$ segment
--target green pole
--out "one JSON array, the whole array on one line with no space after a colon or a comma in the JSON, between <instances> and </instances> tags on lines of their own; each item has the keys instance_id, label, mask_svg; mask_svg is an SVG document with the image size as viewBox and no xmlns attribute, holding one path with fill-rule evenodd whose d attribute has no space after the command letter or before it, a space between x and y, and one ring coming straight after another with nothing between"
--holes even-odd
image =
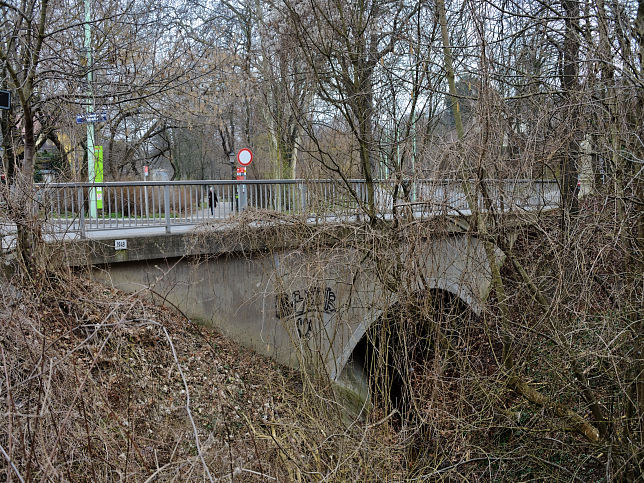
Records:
<instances>
[{"instance_id":1,"label":"green pole","mask_svg":"<svg viewBox=\"0 0 644 483\"><path fill-rule=\"evenodd\" d=\"M94 112L94 105L92 85L93 79L93 68L91 44L91 9L90 0L84 0L85 12L85 24L84 28L85 38L85 46L87 58L87 69L88 67L87 77L88 91L87 89L88 101L86 107L87 114L90 115ZM94 137L94 124L88 118L87 127L87 152L88 180L91 184L95 182L95 160ZM96 192L95 188L89 188L89 214L90 218L97 218L96 199Z\"/></svg>"},{"instance_id":2,"label":"green pole","mask_svg":"<svg viewBox=\"0 0 644 483\"><path fill-rule=\"evenodd\" d=\"M103 183L103 146L99 145L95 145L95 182L99 183ZM103 210L103 196L102 198L103 190L102 186L95 189L96 197L96 206L97 210Z\"/></svg>"}]
</instances>

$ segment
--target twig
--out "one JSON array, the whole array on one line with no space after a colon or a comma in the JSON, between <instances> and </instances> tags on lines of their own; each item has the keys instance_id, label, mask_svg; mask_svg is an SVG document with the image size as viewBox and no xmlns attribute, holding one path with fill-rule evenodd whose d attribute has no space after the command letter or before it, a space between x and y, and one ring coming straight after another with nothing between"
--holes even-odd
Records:
<instances>
[{"instance_id":1,"label":"twig","mask_svg":"<svg viewBox=\"0 0 644 483\"><path fill-rule=\"evenodd\" d=\"M171 348L174 360L176 364L183 383L186 396L186 406L187 414L192 426L195 442L200 459L210 482L214 481L202 453L197 428L191 413L190 406L190 392L183 372L173 343L164 325L158 324L162 329Z\"/></svg>"},{"instance_id":2,"label":"twig","mask_svg":"<svg viewBox=\"0 0 644 483\"><path fill-rule=\"evenodd\" d=\"M158 474L169 466L173 465L174 464L178 464L171 461L158 468L146 479L144 483L149 483L155 479Z\"/></svg>"},{"instance_id":3,"label":"twig","mask_svg":"<svg viewBox=\"0 0 644 483\"><path fill-rule=\"evenodd\" d=\"M272 480L277 480L276 478L269 475L252 470L244 468L241 468L241 471L247 472L265 478Z\"/></svg>"},{"instance_id":4,"label":"twig","mask_svg":"<svg viewBox=\"0 0 644 483\"><path fill-rule=\"evenodd\" d=\"M1 444L0 446L0 450L5 458L12 468L19 479L21 483L24 483L24 480L15 466L11 460L9 456L5 451Z\"/></svg>"},{"instance_id":5,"label":"twig","mask_svg":"<svg viewBox=\"0 0 644 483\"><path fill-rule=\"evenodd\" d=\"M554 467L570 475L575 481L579 481L583 483L584 480L581 479L569 470L562 466L556 463L538 457L534 455L529 455L530 458L540 462Z\"/></svg>"},{"instance_id":6,"label":"twig","mask_svg":"<svg viewBox=\"0 0 644 483\"><path fill-rule=\"evenodd\" d=\"M478 458L474 458L467 460L461 461L447 467L441 468L429 474L423 475L422 478L424 480L428 479L445 472L463 465L480 461L488 461L495 458L485 457L480 457Z\"/></svg>"},{"instance_id":7,"label":"twig","mask_svg":"<svg viewBox=\"0 0 644 483\"><path fill-rule=\"evenodd\" d=\"M168 300L167 296L163 296L153 289L149 287L146 289L152 293L152 294L156 295L161 299L162 305L162 306L167 303L168 304L172 306L187 322L192 323L191 319L176 305Z\"/></svg>"}]
</instances>

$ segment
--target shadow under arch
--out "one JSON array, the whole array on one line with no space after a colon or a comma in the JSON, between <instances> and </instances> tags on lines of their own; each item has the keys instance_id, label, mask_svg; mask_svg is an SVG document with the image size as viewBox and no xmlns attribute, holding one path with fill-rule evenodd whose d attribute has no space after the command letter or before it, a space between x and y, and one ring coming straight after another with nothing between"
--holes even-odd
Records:
<instances>
[{"instance_id":1,"label":"shadow under arch","mask_svg":"<svg viewBox=\"0 0 644 483\"><path fill-rule=\"evenodd\" d=\"M397 302L385 313L381 310L373 313L374 317L360 324L354 332L342 356L341 370L334 377L334 381L346 390L353 392L359 400L364 402L372 398L373 383L380 384L373 379L381 376L374 376L373 364L376 357L380 357L392 366L385 369L389 374L389 381L384 384L388 393L380 396L387 397L401 414L407 411L403 407L409 400L409 395L405 395L405 378L400 367L395 367L393 361L400 358L397 352L403 350L401 342L404 337L397 332L399 326L393 321L390 340L384 345L378 339L379 326L387 317L391 321L405 309ZM481 312L480 305L471 303L473 298L462 296L462 291L460 292L441 287L435 287L429 290L431 297L431 324L427 317L418 318L414 344L418 344L417 351L410 355L409 364L421 365L429 354L430 345L434 343L430 333L437 322L441 324L448 314L455 319L465 317L479 318ZM402 316L412 316L413 309ZM391 354L383 354L383 346L385 351L391 351ZM458 331L459 327L454 327L448 330ZM408 330L404 326L401 331ZM380 356L375 355L380 350ZM379 386L381 391L384 386ZM409 349L405 345L404 350Z\"/></svg>"},{"instance_id":2,"label":"shadow under arch","mask_svg":"<svg viewBox=\"0 0 644 483\"><path fill-rule=\"evenodd\" d=\"M342 373L350 360L355 349L373 324L382 317L383 311L378 309L365 316L353 332L348 341L344 346L342 353L332 362L332 366L329 369L330 379L336 382L340 381ZM477 298L470 290L461 285L443 279L435 280L429 282L430 292L432 296L436 294L445 293L461 301L475 316L480 316L482 307ZM394 299L394 305L398 302Z\"/></svg>"}]
</instances>

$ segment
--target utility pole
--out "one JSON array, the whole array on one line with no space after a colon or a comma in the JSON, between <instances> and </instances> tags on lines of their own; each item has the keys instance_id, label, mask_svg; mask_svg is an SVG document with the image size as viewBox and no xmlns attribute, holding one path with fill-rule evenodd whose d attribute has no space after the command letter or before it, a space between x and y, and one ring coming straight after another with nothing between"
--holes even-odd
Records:
<instances>
[{"instance_id":1,"label":"utility pole","mask_svg":"<svg viewBox=\"0 0 644 483\"><path fill-rule=\"evenodd\" d=\"M92 88L93 76L93 68L91 38L91 9L90 0L84 0L85 14L85 23L84 27L85 39L85 45L87 60L87 98L86 111L88 115L88 121L94 111L93 86ZM95 182L95 161L94 138L94 122L87 122L87 151L88 173L88 180L91 184ZM89 199L89 214L90 218L97 218L96 199L96 189L91 187L88 191Z\"/></svg>"}]
</instances>

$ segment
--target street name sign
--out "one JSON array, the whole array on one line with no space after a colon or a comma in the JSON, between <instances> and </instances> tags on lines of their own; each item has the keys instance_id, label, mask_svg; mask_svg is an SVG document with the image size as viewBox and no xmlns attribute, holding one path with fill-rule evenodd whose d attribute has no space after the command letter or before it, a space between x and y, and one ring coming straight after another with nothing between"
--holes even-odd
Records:
<instances>
[{"instance_id":1,"label":"street name sign","mask_svg":"<svg viewBox=\"0 0 644 483\"><path fill-rule=\"evenodd\" d=\"M76 116L76 124L89 123L96 123L103 122L107 121L107 114L105 111L100 113L94 113L80 114Z\"/></svg>"}]
</instances>

